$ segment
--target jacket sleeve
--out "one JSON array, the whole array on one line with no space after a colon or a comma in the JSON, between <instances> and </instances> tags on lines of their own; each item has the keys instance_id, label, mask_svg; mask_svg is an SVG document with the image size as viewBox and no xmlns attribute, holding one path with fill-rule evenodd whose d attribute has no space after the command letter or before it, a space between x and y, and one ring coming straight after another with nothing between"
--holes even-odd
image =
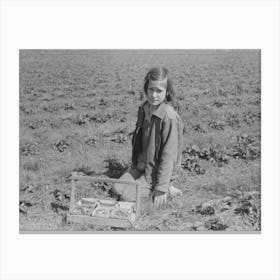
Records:
<instances>
[{"instance_id":1,"label":"jacket sleeve","mask_svg":"<svg viewBox=\"0 0 280 280\"><path fill-rule=\"evenodd\" d=\"M166 118L163 122L162 133L161 137L162 137L160 152L159 167L158 166L157 178L156 183L154 189L163 192L167 192L169 187L174 165L176 161L177 156L178 142L177 119L170 119Z\"/></svg>"},{"instance_id":2,"label":"jacket sleeve","mask_svg":"<svg viewBox=\"0 0 280 280\"><path fill-rule=\"evenodd\" d=\"M140 106L138 110L137 117L136 125L135 129L133 133L132 142L132 166L134 166L134 168L137 164L138 155L142 152L142 130L141 128L144 116L143 110L144 109Z\"/></svg>"}]
</instances>

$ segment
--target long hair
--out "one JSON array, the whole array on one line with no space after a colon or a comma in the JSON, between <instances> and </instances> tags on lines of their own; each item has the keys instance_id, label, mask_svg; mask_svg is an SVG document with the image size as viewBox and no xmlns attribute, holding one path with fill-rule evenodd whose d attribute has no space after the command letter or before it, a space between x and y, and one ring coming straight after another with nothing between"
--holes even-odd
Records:
<instances>
[{"instance_id":1,"label":"long hair","mask_svg":"<svg viewBox=\"0 0 280 280\"><path fill-rule=\"evenodd\" d=\"M175 103L175 98L176 94L174 88L173 89L173 84L168 71L166 68L162 67L157 67L150 69L148 73L146 75L144 81L144 91L146 95L149 83L150 80L155 81L161 81L165 79L167 79L166 92L166 100L167 102L172 104L173 106Z\"/></svg>"}]
</instances>

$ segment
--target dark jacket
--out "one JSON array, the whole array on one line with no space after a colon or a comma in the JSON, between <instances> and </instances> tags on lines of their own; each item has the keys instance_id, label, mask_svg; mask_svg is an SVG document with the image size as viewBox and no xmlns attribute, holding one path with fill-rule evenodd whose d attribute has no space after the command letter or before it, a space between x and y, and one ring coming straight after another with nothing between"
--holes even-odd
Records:
<instances>
[{"instance_id":1,"label":"dark jacket","mask_svg":"<svg viewBox=\"0 0 280 280\"><path fill-rule=\"evenodd\" d=\"M152 185L152 190L156 190L164 192L167 192L171 182L176 178L181 167L181 160L183 141L183 126L181 118L173 108L173 107L166 103L162 103L151 116L150 125L150 132L148 136L147 151L147 158L145 170L145 176L148 183ZM142 153L143 146L142 143L143 124L145 115L144 106L147 101L139 107L136 125L132 140L132 162L133 166L137 166L138 155Z\"/></svg>"}]
</instances>

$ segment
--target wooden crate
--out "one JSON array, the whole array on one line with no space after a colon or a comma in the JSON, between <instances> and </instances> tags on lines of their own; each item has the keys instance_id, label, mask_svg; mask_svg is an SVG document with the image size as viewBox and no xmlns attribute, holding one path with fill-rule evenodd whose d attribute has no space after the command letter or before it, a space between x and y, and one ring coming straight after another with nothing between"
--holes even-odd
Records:
<instances>
[{"instance_id":1,"label":"wooden crate","mask_svg":"<svg viewBox=\"0 0 280 280\"><path fill-rule=\"evenodd\" d=\"M140 185L136 182L124 180L108 178L101 178L97 177L85 176L72 175L71 178L72 185L71 186L71 190L70 209L67 215L67 220L72 222L92 224L95 225L118 227L125 228L132 226L132 223L136 221L139 216L140 212ZM120 202L113 200L100 200L96 198L82 198L80 201L76 202L75 194L76 192L76 181L80 181L93 182L99 182L116 183L134 185L136 186L136 202ZM122 213L125 217L121 217Z\"/></svg>"}]
</instances>

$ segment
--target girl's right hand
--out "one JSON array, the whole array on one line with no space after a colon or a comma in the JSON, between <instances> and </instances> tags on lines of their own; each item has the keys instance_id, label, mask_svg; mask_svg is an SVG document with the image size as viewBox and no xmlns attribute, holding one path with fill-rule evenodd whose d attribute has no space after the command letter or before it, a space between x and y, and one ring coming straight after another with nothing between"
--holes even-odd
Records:
<instances>
[{"instance_id":1,"label":"girl's right hand","mask_svg":"<svg viewBox=\"0 0 280 280\"><path fill-rule=\"evenodd\" d=\"M153 198L154 203L154 207L157 208L158 208L162 205L167 202L167 193L166 193L159 191L155 190L154 195L154 200Z\"/></svg>"}]
</instances>

